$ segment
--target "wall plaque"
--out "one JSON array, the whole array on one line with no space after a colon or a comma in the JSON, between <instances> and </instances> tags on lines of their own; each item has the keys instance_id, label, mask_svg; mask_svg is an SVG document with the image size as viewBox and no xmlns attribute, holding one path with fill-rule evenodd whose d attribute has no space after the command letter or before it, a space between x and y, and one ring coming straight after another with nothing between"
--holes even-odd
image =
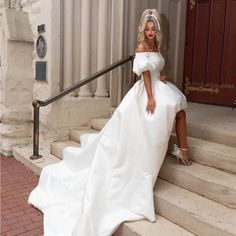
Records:
<instances>
[{"instance_id":1,"label":"wall plaque","mask_svg":"<svg viewBox=\"0 0 236 236\"><path fill-rule=\"evenodd\" d=\"M44 33L45 31L45 24L41 24L43 25L38 25L37 29L38 27L38 33Z\"/></svg>"},{"instance_id":2,"label":"wall plaque","mask_svg":"<svg viewBox=\"0 0 236 236\"><path fill-rule=\"evenodd\" d=\"M44 58L46 54L47 48L46 41L44 37L45 36L40 35L37 40L36 45L36 50L37 54L40 58Z\"/></svg>"},{"instance_id":3,"label":"wall plaque","mask_svg":"<svg viewBox=\"0 0 236 236\"><path fill-rule=\"evenodd\" d=\"M36 61L36 80L41 81L46 81L46 68L47 70L46 65L46 61Z\"/></svg>"}]
</instances>

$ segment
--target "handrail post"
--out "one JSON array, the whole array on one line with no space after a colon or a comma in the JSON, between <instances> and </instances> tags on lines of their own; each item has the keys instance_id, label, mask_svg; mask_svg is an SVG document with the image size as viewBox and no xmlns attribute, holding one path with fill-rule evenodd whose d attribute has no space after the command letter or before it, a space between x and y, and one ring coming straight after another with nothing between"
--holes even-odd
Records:
<instances>
[{"instance_id":1,"label":"handrail post","mask_svg":"<svg viewBox=\"0 0 236 236\"><path fill-rule=\"evenodd\" d=\"M30 159L34 160L37 159L42 158L42 155L39 155L39 114L40 102L36 100L34 100L32 104L34 108L34 118L33 135L33 155L30 156Z\"/></svg>"},{"instance_id":2,"label":"handrail post","mask_svg":"<svg viewBox=\"0 0 236 236\"><path fill-rule=\"evenodd\" d=\"M133 68L134 58L133 56L131 63L131 83L133 86L136 82L136 78L137 80L136 75L133 71Z\"/></svg>"},{"instance_id":3,"label":"handrail post","mask_svg":"<svg viewBox=\"0 0 236 236\"><path fill-rule=\"evenodd\" d=\"M90 82L104 74L130 61L133 63L134 58L133 54L132 56L127 56L127 57L112 64L104 69L101 70L92 75L91 75L77 83L62 91L56 95L51 97L44 101L36 100L34 100L32 104L34 108L34 117L33 136L33 155L30 156L30 160L31 158L32 160L42 158L42 155L39 155L39 112L40 106L46 106L52 103L73 91ZM136 83L136 75L134 75L134 80Z\"/></svg>"}]
</instances>

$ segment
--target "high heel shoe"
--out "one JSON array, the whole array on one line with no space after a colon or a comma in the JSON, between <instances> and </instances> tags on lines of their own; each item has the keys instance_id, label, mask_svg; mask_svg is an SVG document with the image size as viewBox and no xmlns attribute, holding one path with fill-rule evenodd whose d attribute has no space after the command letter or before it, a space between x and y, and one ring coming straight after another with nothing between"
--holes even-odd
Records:
<instances>
[{"instance_id":1,"label":"high heel shoe","mask_svg":"<svg viewBox=\"0 0 236 236\"><path fill-rule=\"evenodd\" d=\"M184 165L188 166L192 164L193 163L189 160L186 161L183 156L183 152L185 151L189 151L187 150L189 149L179 148L178 147L175 143L173 146L173 151L170 153L175 156L176 156L177 164L179 164L179 160L181 160L181 161Z\"/></svg>"}]
</instances>

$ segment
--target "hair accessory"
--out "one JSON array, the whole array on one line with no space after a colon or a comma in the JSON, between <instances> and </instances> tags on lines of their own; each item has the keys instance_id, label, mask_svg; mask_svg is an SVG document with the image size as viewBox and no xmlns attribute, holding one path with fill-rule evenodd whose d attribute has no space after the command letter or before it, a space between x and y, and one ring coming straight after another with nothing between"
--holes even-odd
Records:
<instances>
[{"instance_id":1,"label":"hair accessory","mask_svg":"<svg viewBox=\"0 0 236 236\"><path fill-rule=\"evenodd\" d=\"M156 21L158 28L159 31L161 31L160 23L159 22L155 15L152 14L152 10L151 12L150 10L146 16L147 19L149 20L153 20L154 19Z\"/></svg>"}]
</instances>

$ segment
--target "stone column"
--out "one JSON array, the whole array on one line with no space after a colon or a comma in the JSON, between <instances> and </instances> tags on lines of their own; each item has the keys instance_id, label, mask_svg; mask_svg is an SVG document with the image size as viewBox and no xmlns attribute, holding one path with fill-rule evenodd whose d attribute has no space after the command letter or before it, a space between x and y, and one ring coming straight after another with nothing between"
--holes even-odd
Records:
<instances>
[{"instance_id":1,"label":"stone column","mask_svg":"<svg viewBox=\"0 0 236 236\"><path fill-rule=\"evenodd\" d=\"M100 70L106 67L107 65L107 42L108 44L107 36L108 16L107 18L108 4L108 0L100 0L99 3L98 23L98 60L97 69ZM95 95L99 97L107 97L108 93L106 83L106 75L104 75L97 80L97 87Z\"/></svg>"},{"instance_id":2,"label":"stone column","mask_svg":"<svg viewBox=\"0 0 236 236\"><path fill-rule=\"evenodd\" d=\"M0 9L3 8L7 7L6 6L6 0L0 0Z\"/></svg>"},{"instance_id":3,"label":"stone column","mask_svg":"<svg viewBox=\"0 0 236 236\"><path fill-rule=\"evenodd\" d=\"M74 21L73 40L73 54L74 52L73 59L73 82L75 83L79 82L80 78L80 50L81 52L80 44L80 40L81 34L80 30L81 24L81 17L80 13L81 5L81 1L75 0L74 3ZM74 92L76 97L77 95L78 97L78 90L77 90Z\"/></svg>"},{"instance_id":4,"label":"stone column","mask_svg":"<svg viewBox=\"0 0 236 236\"><path fill-rule=\"evenodd\" d=\"M90 15L91 7L91 0L82 0L81 13L81 51L80 66L81 70L80 71L81 79L83 79L87 77L90 73L90 36L91 27L90 23L91 13ZM89 97L92 96L92 95L89 84L87 84L82 87L81 87L79 92L79 96L85 97Z\"/></svg>"},{"instance_id":5,"label":"stone column","mask_svg":"<svg viewBox=\"0 0 236 236\"><path fill-rule=\"evenodd\" d=\"M125 0L112 0L111 31L111 63L115 62L120 59L123 58L124 40L124 20ZM122 98L122 81L121 79L123 74L122 72L122 68L120 67L117 69L112 71L111 73L110 88L111 106L116 107L120 102Z\"/></svg>"},{"instance_id":6,"label":"stone column","mask_svg":"<svg viewBox=\"0 0 236 236\"><path fill-rule=\"evenodd\" d=\"M32 91L32 83L33 79L32 62L33 43L32 34L28 19L28 14L24 12L11 9L1 9L0 22L0 39L1 43L0 50L1 59L0 74L0 137L1 143L0 148L0 152L8 156L12 154L12 150L15 145L29 143L31 142L31 135L32 131L31 127Z\"/></svg>"},{"instance_id":7,"label":"stone column","mask_svg":"<svg viewBox=\"0 0 236 236\"><path fill-rule=\"evenodd\" d=\"M129 41L128 53L129 55L134 53L136 46L137 31L137 27L139 22L140 16L137 17L138 9L138 2L135 0L130 0L129 3L130 4L129 7L128 22L129 20L129 32L128 43Z\"/></svg>"},{"instance_id":8,"label":"stone column","mask_svg":"<svg viewBox=\"0 0 236 236\"><path fill-rule=\"evenodd\" d=\"M6 7L13 10L21 10L22 6L21 5L21 0L8 0L9 4L10 5Z\"/></svg>"},{"instance_id":9,"label":"stone column","mask_svg":"<svg viewBox=\"0 0 236 236\"><path fill-rule=\"evenodd\" d=\"M64 61L64 66L63 75L64 79L63 86L64 89L72 85L73 83L73 0L66 0L64 4Z\"/></svg>"}]
</instances>

